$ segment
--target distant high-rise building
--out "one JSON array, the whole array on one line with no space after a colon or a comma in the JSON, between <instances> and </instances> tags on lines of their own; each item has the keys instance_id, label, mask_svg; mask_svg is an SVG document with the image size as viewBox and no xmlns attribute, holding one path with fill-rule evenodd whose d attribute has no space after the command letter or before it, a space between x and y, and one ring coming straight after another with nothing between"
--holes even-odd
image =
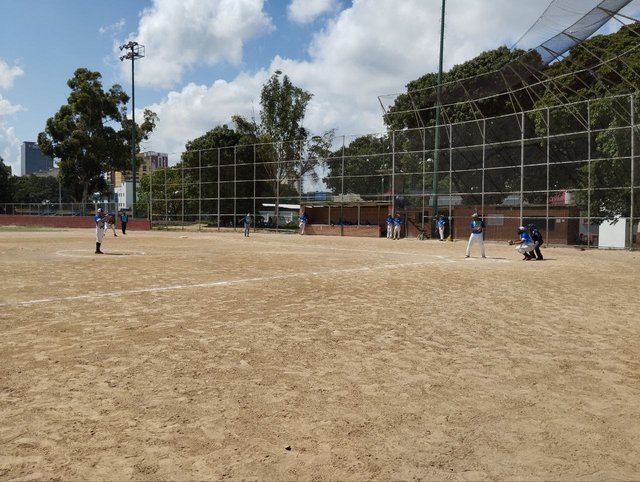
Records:
<instances>
[{"instance_id":1,"label":"distant high-rise building","mask_svg":"<svg viewBox=\"0 0 640 482\"><path fill-rule=\"evenodd\" d=\"M160 153L152 151L142 152L143 162L139 169L139 174L149 173L159 168L164 168L168 167L168 153Z\"/></svg>"},{"instance_id":2,"label":"distant high-rise building","mask_svg":"<svg viewBox=\"0 0 640 482\"><path fill-rule=\"evenodd\" d=\"M168 154L151 151L147 151L141 153L137 160L137 183L139 183L142 176L146 174L149 174L157 169L168 167ZM116 172L108 173L107 178L108 182L115 186L120 186L126 181L132 180L131 172L130 171L126 173Z\"/></svg>"},{"instance_id":3,"label":"distant high-rise building","mask_svg":"<svg viewBox=\"0 0 640 482\"><path fill-rule=\"evenodd\" d=\"M41 171L48 171L53 168L54 163L53 158L47 156L43 153L35 142L23 142L21 148L21 175L24 176Z\"/></svg>"}]
</instances>

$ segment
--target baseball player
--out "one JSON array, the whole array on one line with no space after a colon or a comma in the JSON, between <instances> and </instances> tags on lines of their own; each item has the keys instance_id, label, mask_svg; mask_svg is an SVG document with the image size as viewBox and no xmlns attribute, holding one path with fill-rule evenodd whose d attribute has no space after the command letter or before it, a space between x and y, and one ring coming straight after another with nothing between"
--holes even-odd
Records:
<instances>
[{"instance_id":1,"label":"baseball player","mask_svg":"<svg viewBox=\"0 0 640 482\"><path fill-rule=\"evenodd\" d=\"M470 231L470 236L466 250L465 257L469 259L470 255L471 246L476 243L480 244L480 249L481 257L485 259L484 235L483 237L484 223L479 218L478 213L473 213L472 218L469 225Z\"/></svg>"},{"instance_id":2,"label":"baseball player","mask_svg":"<svg viewBox=\"0 0 640 482\"><path fill-rule=\"evenodd\" d=\"M396 214L396 216L393 220L393 239L395 240L399 240L400 238L401 229L402 221L400 214Z\"/></svg>"},{"instance_id":3,"label":"baseball player","mask_svg":"<svg viewBox=\"0 0 640 482\"><path fill-rule=\"evenodd\" d=\"M534 224L529 224L528 227L531 238L535 244L534 250L530 251L529 255L532 259L543 260L543 256L541 252L540 247L544 241L541 233Z\"/></svg>"},{"instance_id":4,"label":"baseball player","mask_svg":"<svg viewBox=\"0 0 640 482\"><path fill-rule=\"evenodd\" d=\"M249 237L251 221L251 218L250 213L247 213L245 217L243 218L244 234L245 237Z\"/></svg>"},{"instance_id":5,"label":"baseball player","mask_svg":"<svg viewBox=\"0 0 640 482\"><path fill-rule=\"evenodd\" d=\"M110 213L106 215L107 225L107 229L111 228L113 231L114 236L117 237L116 230L116 220L115 216L111 213Z\"/></svg>"},{"instance_id":6,"label":"baseball player","mask_svg":"<svg viewBox=\"0 0 640 482\"><path fill-rule=\"evenodd\" d=\"M391 214L386 218L387 228L387 236L385 236L389 239L393 239L393 232L394 220Z\"/></svg>"},{"instance_id":7,"label":"baseball player","mask_svg":"<svg viewBox=\"0 0 640 482\"><path fill-rule=\"evenodd\" d=\"M128 220L128 214L123 209L120 213L120 218L122 234L126 236L126 228Z\"/></svg>"},{"instance_id":8,"label":"baseball player","mask_svg":"<svg viewBox=\"0 0 640 482\"><path fill-rule=\"evenodd\" d=\"M304 235L305 233L305 229L308 222L308 217L305 211L299 217L299 221L300 235Z\"/></svg>"},{"instance_id":9,"label":"baseball player","mask_svg":"<svg viewBox=\"0 0 640 482\"><path fill-rule=\"evenodd\" d=\"M437 222L437 226L441 242L442 241L444 241L444 236L445 226L446 222L443 215L442 214L438 216Z\"/></svg>"},{"instance_id":10,"label":"baseball player","mask_svg":"<svg viewBox=\"0 0 640 482\"><path fill-rule=\"evenodd\" d=\"M523 225L518 228L519 239L513 240L509 240L508 243L510 245L517 244L516 249L519 253L524 255L523 260L528 261L536 258L530 256L529 253L531 251L535 248L535 244L530 235L528 231Z\"/></svg>"},{"instance_id":11,"label":"baseball player","mask_svg":"<svg viewBox=\"0 0 640 482\"><path fill-rule=\"evenodd\" d=\"M106 221L103 209L98 207L94 220L96 225L96 247L95 254L104 254L100 249L103 237L107 229Z\"/></svg>"}]
</instances>

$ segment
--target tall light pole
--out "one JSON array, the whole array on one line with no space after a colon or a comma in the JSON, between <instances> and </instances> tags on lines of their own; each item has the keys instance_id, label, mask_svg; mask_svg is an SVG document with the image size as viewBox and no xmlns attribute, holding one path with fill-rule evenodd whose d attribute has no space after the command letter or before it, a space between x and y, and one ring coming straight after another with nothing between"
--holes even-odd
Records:
<instances>
[{"instance_id":1,"label":"tall light pole","mask_svg":"<svg viewBox=\"0 0 640 482\"><path fill-rule=\"evenodd\" d=\"M433 220L437 216L438 206L438 178L440 146L441 102L442 81L443 61L444 38L445 18L445 4L446 0L442 0L440 37L439 58L439 68L437 77L436 96L436 121L435 128L434 151L433 176ZM435 237L436 231L436 227L434 222L432 228Z\"/></svg>"},{"instance_id":2,"label":"tall light pole","mask_svg":"<svg viewBox=\"0 0 640 482\"><path fill-rule=\"evenodd\" d=\"M134 76L135 68L134 69L135 60L145 56L145 47L133 41L131 41L119 47L121 51L126 50L126 54L120 57L120 61L131 60L132 72L132 127L131 129L132 133L131 147L132 165L133 199L132 205L134 209L132 213L134 218L136 217L136 203L137 199L136 190L136 178L137 174L136 159L136 136L135 132L136 128L135 121L135 74Z\"/></svg>"}]
</instances>

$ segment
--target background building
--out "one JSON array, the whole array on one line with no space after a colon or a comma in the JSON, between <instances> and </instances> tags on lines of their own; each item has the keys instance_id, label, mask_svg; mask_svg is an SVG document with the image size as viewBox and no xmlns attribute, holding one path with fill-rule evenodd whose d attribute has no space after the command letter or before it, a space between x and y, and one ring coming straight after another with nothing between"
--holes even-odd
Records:
<instances>
[{"instance_id":1,"label":"background building","mask_svg":"<svg viewBox=\"0 0 640 482\"><path fill-rule=\"evenodd\" d=\"M157 169L162 168L168 167L168 153L160 153L152 151L142 152L143 163L139 166L138 173L139 177L145 174L152 172Z\"/></svg>"},{"instance_id":2,"label":"background building","mask_svg":"<svg viewBox=\"0 0 640 482\"><path fill-rule=\"evenodd\" d=\"M35 142L23 142L21 146L21 175L23 176L42 171L48 171L52 169L54 163L53 158L47 156L43 153Z\"/></svg>"}]
</instances>

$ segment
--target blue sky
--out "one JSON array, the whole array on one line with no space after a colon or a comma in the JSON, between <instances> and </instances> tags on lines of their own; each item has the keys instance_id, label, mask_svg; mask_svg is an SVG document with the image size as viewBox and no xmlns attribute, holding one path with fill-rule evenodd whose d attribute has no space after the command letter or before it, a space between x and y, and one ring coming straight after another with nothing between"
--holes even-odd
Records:
<instances>
[{"instance_id":1,"label":"blue sky","mask_svg":"<svg viewBox=\"0 0 640 482\"><path fill-rule=\"evenodd\" d=\"M279 69L291 77L294 83L314 94L304 124L315 134L334 128L339 135L361 135L382 130L382 117L377 95L402 92L407 82L437 69L440 0L0 0L0 13L3 20L0 30L0 156L20 175L20 143L35 140L51 116L66 102L69 90L66 84L76 68L84 67L101 72L105 89L118 82L130 94L131 63L120 61L118 46L133 38L146 47L146 57L136 62L136 112L148 107L160 115L157 130L142 149L169 152L171 164L176 161L186 142L221 124L229 124L232 114L257 114L261 86L272 72ZM529 29L550 3L546 0L447 0L445 68L466 61L481 52L502 45L510 46ZM524 47L531 47L572 23L579 11L595 6L596 0L563 0L559 15L526 38ZM638 18L640 1L634 0L622 12ZM620 25L614 20L606 29L615 30Z\"/></svg>"}]
</instances>

